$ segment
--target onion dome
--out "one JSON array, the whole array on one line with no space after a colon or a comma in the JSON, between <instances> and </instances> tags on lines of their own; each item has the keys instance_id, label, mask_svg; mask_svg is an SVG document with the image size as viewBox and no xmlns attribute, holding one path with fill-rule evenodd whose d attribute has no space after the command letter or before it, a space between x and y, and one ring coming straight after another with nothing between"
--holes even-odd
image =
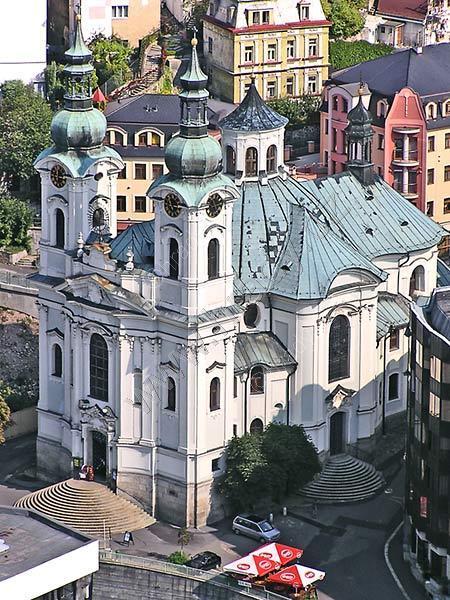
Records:
<instances>
[{"instance_id":1,"label":"onion dome","mask_svg":"<svg viewBox=\"0 0 450 600\"><path fill-rule=\"evenodd\" d=\"M182 90L179 95L181 104L181 112L180 131L179 135L172 137L166 147L165 160L170 173L178 177L208 177L218 174L222 168L222 154L220 144L213 138L208 135L207 102L209 94L206 88L207 77L200 67L196 48L197 41L195 34L191 41L192 47L190 63L186 71L180 78Z\"/></svg>"},{"instance_id":2,"label":"onion dome","mask_svg":"<svg viewBox=\"0 0 450 600\"><path fill-rule=\"evenodd\" d=\"M232 112L219 122L219 127L224 130L251 132L256 131L266 131L280 128L286 126L288 119L275 111L264 102L257 90L254 79L253 78L251 84L245 97L239 106Z\"/></svg>"},{"instance_id":3,"label":"onion dome","mask_svg":"<svg viewBox=\"0 0 450 600\"><path fill-rule=\"evenodd\" d=\"M372 126L372 119L371 115L364 105L362 98L364 91L364 87L361 85L359 89L359 100L357 104L348 114L348 125L345 130L349 137L360 138L370 137L373 135Z\"/></svg>"},{"instance_id":4,"label":"onion dome","mask_svg":"<svg viewBox=\"0 0 450 600\"><path fill-rule=\"evenodd\" d=\"M71 47L66 51L65 56L67 63L63 71L66 81L66 91L64 97L64 108L54 115L51 126L51 136L57 148L61 150L85 150L101 146L106 133L106 120L103 113L93 107L92 100L92 88L91 81L94 68L91 63L92 54L84 42L81 29L81 16L77 15L74 41Z\"/></svg>"}]
</instances>

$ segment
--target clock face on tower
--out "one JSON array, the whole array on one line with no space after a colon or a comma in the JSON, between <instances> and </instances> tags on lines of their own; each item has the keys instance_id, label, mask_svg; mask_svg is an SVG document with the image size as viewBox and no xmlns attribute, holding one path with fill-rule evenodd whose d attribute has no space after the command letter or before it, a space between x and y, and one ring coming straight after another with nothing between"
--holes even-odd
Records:
<instances>
[{"instance_id":1,"label":"clock face on tower","mask_svg":"<svg viewBox=\"0 0 450 600\"><path fill-rule=\"evenodd\" d=\"M67 176L64 169L61 165L56 165L51 168L50 177L53 185L58 188L62 188L66 184Z\"/></svg>"},{"instance_id":2,"label":"clock face on tower","mask_svg":"<svg viewBox=\"0 0 450 600\"><path fill-rule=\"evenodd\" d=\"M212 218L217 217L220 213L222 209L223 205L223 200L219 194L216 193L211 195L209 199L208 199L206 211L208 216Z\"/></svg>"},{"instance_id":3,"label":"clock face on tower","mask_svg":"<svg viewBox=\"0 0 450 600\"><path fill-rule=\"evenodd\" d=\"M169 193L164 200L164 208L166 212L170 217L174 218L178 217L181 211L181 203L179 198L175 194Z\"/></svg>"}]
</instances>

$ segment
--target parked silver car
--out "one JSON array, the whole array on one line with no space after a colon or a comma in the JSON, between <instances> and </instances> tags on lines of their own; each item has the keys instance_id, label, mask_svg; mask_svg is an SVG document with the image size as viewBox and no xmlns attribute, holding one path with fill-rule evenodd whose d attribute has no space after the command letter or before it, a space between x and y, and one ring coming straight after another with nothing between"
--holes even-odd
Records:
<instances>
[{"instance_id":1,"label":"parked silver car","mask_svg":"<svg viewBox=\"0 0 450 600\"><path fill-rule=\"evenodd\" d=\"M281 534L279 530L272 525L267 519L251 514L249 515L238 515L234 518L232 526L234 533L241 534L254 538L262 542L273 542L278 540Z\"/></svg>"}]
</instances>

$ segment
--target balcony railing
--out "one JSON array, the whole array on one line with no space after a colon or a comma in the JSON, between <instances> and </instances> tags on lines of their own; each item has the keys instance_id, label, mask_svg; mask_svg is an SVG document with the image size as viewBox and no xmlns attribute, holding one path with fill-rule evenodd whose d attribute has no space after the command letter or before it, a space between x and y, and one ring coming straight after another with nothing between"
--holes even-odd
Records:
<instances>
[{"instance_id":1,"label":"balcony railing","mask_svg":"<svg viewBox=\"0 0 450 600\"><path fill-rule=\"evenodd\" d=\"M393 154L393 160L397 162L418 162L418 149L413 150L409 150L409 151L405 156L403 148L399 147L394 149Z\"/></svg>"}]
</instances>

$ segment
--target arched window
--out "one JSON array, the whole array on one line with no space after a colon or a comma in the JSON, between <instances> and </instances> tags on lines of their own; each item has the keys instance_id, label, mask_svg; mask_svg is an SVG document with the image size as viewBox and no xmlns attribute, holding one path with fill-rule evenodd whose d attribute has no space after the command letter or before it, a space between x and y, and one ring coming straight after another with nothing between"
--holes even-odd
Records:
<instances>
[{"instance_id":1,"label":"arched window","mask_svg":"<svg viewBox=\"0 0 450 600\"><path fill-rule=\"evenodd\" d=\"M60 345L58 344L54 344L53 347L53 371L52 375L56 377L62 377L62 350Z\"/></svg>"},{"instance_id":2,"label":"arched window","mask_svg":"<svg viewBox=\"0 0 450 600\"><path fill-rule=\"evenodd\" d=\"M342 315L338 315L333 321L330 328L329 339L329 382L349 377L350 363L349 359L350 355L350 325L348 319Z\"/></svg>"},{"instance_id":3,"label":"arched window","mask_svg":"<svg viewBox=\"0 0 450 600\"><path fill-rule=\"evenodd\" d=\"M244 313L244 321L245 325L249 328L255 328L259 315L259 310L257 304L253 303L247 306Z\"/></svg>"},{"instance_id":4,"label":"arched window","mask_svg":"<svg viewBox=\"0 0 450 600\"><path fill-rule=\"evenodd\" d=\"M414 295L416 292L425 290L425 271L423 266L417 266L414 270L411 276L410 281L410 288L409 292L410 296Z\"/></svg>"},{"instance_id":5,"label":"arched window","mask_svg":"<svg viewBox=\"0 0 450 600\"><path fill-rule=\"evenodd\" d=\"M124 142L124 138L123 134L117 131L114 131L114 144L116 145L123 146Z\"/></svg>"},{"instance_id":6,"label":"arched window","mask_svg":"<svg viewBox=\"0 0 450 600\"><path fill-rule=\"evenodd\" d=\"M172 377L168 377L167 394L167 404L166 409L171 411L175 411L176 409L176 387L174 379Z\"/></svg>"},{"instance_id":7,"label":"arched window","mask_svg":"<svg viewBox=\"0 0 450 600\"><path fill-rule=\"evenodd\" d=\"M236 157L234 148L231 146L227 146L226 151L226 163L227 173L230 174L234 175L236 170Z\"/></svg>"},{"instance_id":8,"label":"arched window","mask_svg":"<svg viewBox=\"0 0 450 600\"><path fill-rule=\"evenodd\" d=\"M264 373L263 368L259 366L255 366L251 371L250 380L250 394L260 394L264 393Z\"/></svg>"},{"instance_id":9,"label":"arched window","mask_svg":"<svg viewBox=\"0 0 450 600\"><path fill-rule=\"evenodd\" d=\"M245 172L246 176L257 176L258 172L258 153L255 147L251 147L247 149L246 153L245 168Z\"/></svg>"},{"instance_id":10,"label":"arched window","mask_svg":"<svg viewBox=\"0 0 450 600\"><path fill-rule=\"evenodd\" d=\"M91 336L90 343L90 396L99 400L107 402L108 400L108 350L106 342L101 335L95 333Z\"/></svg>"},{"instance_id":11,"label":"arched window","mask_svg":"<svg viewBox=\"0 0 450 600\"><path fill-rule=\"evenodd\" d=\"M63 211L60 209L56 209L55 214L56 239L56 248L64 248L65 244L65 217Z\"/></svg>"},{"instance_id":12,"label":"arched window","mask_svg":"<svg viewBox=\"0 0 450 600\"><path fill-rule=\"evenodd\" d=\"M276 145L272 145L268 148L267 152L266 169L267 173L274 173L276 172L277 164L277 149Z\"/></svg>"},{"instance_id":13,"label":"arched window","mask_svg":"<svg viewBox=\"0 0 450 600\"><path fill-rule=\"evenodd\" d=\"M428 103L426 107L426 115L427 119L435 119L437 115L437 108L435 103Z\"/></svg>"},{"instance_id":14,"label":"arched window","mask_svg":"<svg viewBox=\"0 0 450 600\"><path fill-rule=\"evenodd\" d=\"M210 411L220 410L220 379L216 377L211 380L210 387Z\"/></svg>"},{"instance_id":15,"label":"arched window","mask_svg":"<svg viewBox=\"0 0 450 600\"><path fill-rule=\"evenodd\" d=\"M103 209L101 208L97 208L93 211L92 218L92 227L95 228L103 227L105 224L105 214Z\"/></svg>"},{"instance_id":16,"label":"arched window","mask_svg":"<svg viewBox=\"0 0 450 600\"><path fill-rule=\"evenodd\" d=\"M173 238L170 238L169 247L169 277L173 279L178 279L179 273L179 246L177 240Z\"/></svg>"},{"instance_id":17,"label":"arched window","mask_svg":"<svg viewBox=\"0 0 450 600\"><path fill-rule=\"evenodd\" d=\"M258 418L256 418L251 422L250 427L250 434L255 435L260 434L263 432L263 428L264 428L262 420Z\"/></svg>"},{"instance_id":18,"label":"arched window","mask_svg":"<svg viewBox=\"0 0 450 600\"><path fill-rule=\"evenodd\" d=\"M151 145L154 146L160 147L161 145L161 137L158 133L152 132L151 135Z\"/></svg>"},{"instance_id":19,"label":"arched window","mask_svg":"<svg viewBox=\"0 0 450 600\"><path fill-rule=\"evenodd\" d=\"M218 239L214 238L209 241L208 247L207 257L208 263L208 280L214 279L219 277L219 244Z\"/></svg>"}]
</instances>

